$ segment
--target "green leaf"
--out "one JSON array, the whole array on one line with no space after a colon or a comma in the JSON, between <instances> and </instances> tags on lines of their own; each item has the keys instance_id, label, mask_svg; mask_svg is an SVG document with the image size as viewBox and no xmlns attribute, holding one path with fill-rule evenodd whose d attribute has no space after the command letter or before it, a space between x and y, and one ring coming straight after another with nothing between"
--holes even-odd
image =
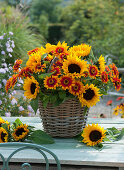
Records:
<instances>
[{"instance_id":1,"label":"green leaf","mask_svg":"<svg viewBox=\"0 0 124 170\"><path fill-rule=\"evenodd\" d=\"M120 131L114 127L110 128L107 128L107 129L112 131L113 134L117 134L121 132Z\"/></svg>"},{"instance_id":2,"label":"green leaf","mask_svg":"<svg viewBox=\"0 0 124 170\"><path fill-rule=\"evenodd\" d=\"M8 126L6 123L2 123L2 125L1 125L5 130L9 131Z\"/></svg>"},{"instance_id":3,"label":"green leaf","mask_svg":"<svg viewBox=\"0 0 124 170\"><path fill-rule=\"evenodd\" d=\"M123 135L124 137L124 128L122 128L122 131L121 129L120 134L115 136L115 140L119 140L122 139Z\"/></svg>"},{"instance_id":4,"label":"green leaf","mask_svg":"<svg viewBox=\"0 0 124 170\"><path fill-rule=\"evenodd\" d=\"M74 137L74 139L78 140L78 141L82 142L83 138L84 139L81 135L83 132L80 133L80 134Z\"/></svg>"},{"instance_id":5,"label":"green leaf","mask_svg":"<svg viewBox=\"0 0 124 170\"><path fill-rule=\"evenodd\" d=\"M16 124L16 127L22 124L22 123L19 118L17 118L14 123Z\"/></svg>"},{"instance_id":6,"label":"green leaf","mask_svg":"<svg viewBox=\"0 0 124 170\"><path fill-rule=\"evenodd\" d=\"M55 103L57 99L57 95L55 94L53 95L52 93L50 96L50 103L54 103L53 104Z\"/></svg>"},{"instance_id":7,"label":"green leaf","mask_svg":"<svg viewBox=\"0 0 124 170\"><path fill-rule=\"evenodd\" d=\"M28 139L32 141L34 142L32 143L41 144L50 144L54 143L54 139L49 135L43 131L39 130L35 130L37 131L34 131Z\"/></svg>"},{"instance_id":8,"label":"green leaf","mask_svg":"<svg viewBox=\"0 0 124 170\"><path fill-rule=\"evenodd\" d=\"M61 99L59 97L53 105L54 107L58 106L65 101L63 100L65 99Z\"/></svg>"},{"instance_id":9,"label":"green leaf","mask_svg":"<svg viewBox=\"0 0 124 170\"><path fill-rule=\"evenodd\" d=\"M124 135L124 129L123 127L121 131L120 131L114 127L110 128L107 128L107 136L110 140L113 139L111 140L116 141L122 139L122 138Z\"/></svg>"},{"instance_id":10,"label":"green leaf","mask_svg":"<svg viewBox=\"0 0 124 170\"><path fill-rule=\"evenodd\" d=\"M45 95L44 96L42 101L44 108L46 108L49 101L49 96Z\"/></svg>"},{"instance_id":11,"label":"green leaf","mask_svg":"<svg viewBox=\"0 0 124 170\"><path fill-rule=\"evenodd\" d=\"M108 142L106 141L111 142L111 141L107 136L106 138L105 136L104 141Z\"/></svg>"},{"instance_id":12,"label":"green leaf","mask_svg":"<svg viewBox=\"0 0 124 170\"><path fill-rule=\"evenodd\" d=\"M59 96L60 99L65 99L66 97L66 92L64 91L60 91L58 92Z\"/></svg>"},{"instance_id":13,"label":"green leaf","mask_svg":"<svg viewBox=\"0 0 124 170\"><path fill-rule=\"evenodd\" d=\"M97 150L102 150L103 146L103 144L101 143L99 143L96 145L92 147L95 148Z\"/></svg>"},{"instance_id":14,"label":"green leaf","mask_svg":"<svg viewBox=\"0 0 124 170\"><path fill-rule=\"evenodd\" d=\"M41 78L39 79L43 79L48 76L48 77L52 75L53 73L52 71L51 73L47 73L41 74L37 77Z\"/></svg>"},{"instance_id":15,"label":"green leaf","mask_svg":"<svg viewBox=\"0 0 124 170\"><path fill-rule=\"evenodd\" d=\"M35 113L36 114L38 107L38 98L34 99L32 99L30 103L30 104L32 107Z\"/></svg>"}]
</instances>

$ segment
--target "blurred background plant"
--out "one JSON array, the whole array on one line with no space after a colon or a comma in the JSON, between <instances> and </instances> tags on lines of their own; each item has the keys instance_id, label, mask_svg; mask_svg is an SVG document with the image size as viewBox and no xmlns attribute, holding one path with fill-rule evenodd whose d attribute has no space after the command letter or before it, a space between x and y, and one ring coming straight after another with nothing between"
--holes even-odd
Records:
<instances>
[{"instance_id":1,"label":"blurred background plant","mask_svg":"<svg viewBox=\"0 0 124 170\"><path fill-rule=\"evenodd\" d=\"M4 59L3 59L1 64L0 65L0 116L8 116L6 117L13 116L33 116L34 112L30 105L30 101L26 99L23 95L18 89L23 86L22 85L23 81L20 79L15 87L15 91L13 88L10 93L6 93L5 89L5 85L8 78L10 78L13 73L11 65L8 67Z\"/></svg>"},{"instance_id":2,"label":"blurred background plant","mask_svg":"<svg viewBox=\"0 0 124 170\"><path fill-rule=\"evenodd\" d=\"M120 67L124 67L124 35L124 24L123 20L124 16L124 1L116 0L86 0L88 1L82 0L75 0L74 3L68 6L64 9L62 14L61 16L61 20L64 25L63 30L64 37L63 37L65 41L69 43L69 45L85 42L89 43L93 48L95 51L95 55L100 55L102 53L105 57L105 55L112 56L114 63L115 63Z\"/></svg>"},{"instance_id":3,"label":"blurred background plant","mask_svg":"<svg viewBox=\"0 0 124 170\"><path fill-rule=\"evenodd\" d=\"M14 36L13 35L13 40L16 48L15 48L13 52L13 56L10 61L9 59L7 62L8 63L14 63L15 59L19 58L23 58L24 62L26 59L27 55L27 51L34 48L41 46L42 42L44 41L43 36L38 34L39 35L34 34L31 29L27 28L30 26L29 18L28 17L23 15L23 14L18 7L18 5L16 8L8 6L7 5L5 2L0 2L3 4L1 5L0 6L0 32L1 34L6 33L12 32Z\"/></svg>"}]
</instances>

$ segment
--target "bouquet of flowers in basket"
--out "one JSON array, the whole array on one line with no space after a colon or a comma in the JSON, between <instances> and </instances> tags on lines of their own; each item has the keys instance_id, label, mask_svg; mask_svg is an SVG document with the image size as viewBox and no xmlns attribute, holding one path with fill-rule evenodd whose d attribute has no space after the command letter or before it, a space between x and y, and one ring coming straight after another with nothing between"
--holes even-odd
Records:
<instances>
[{"instance_id":1,"label":"bouquet of flowers in basket","mask_svg":"<svg viewBox=\"0 0 124 170\"><path fill-rule=\"evenodd\" d=\"M119 73L117 68L114 63L107 66L104 58L102 55L98 57L94 56L93 52L90 45L85 44L75 45L72 47L67 46L67 43L63 42L64 43L58 42L58 45L52 45L49 43L46 44L45 47L37 48L27 52L29 57L26 63L26 67L21 67L22 61L17 59L14 64L13 69L14 74L7 82L5 87L7 92L11 87L13 88L16 83L19 79L24 79L24 84L23 86L24 90L24 94L27 98L32 100L32 107L34 104L36 108L36 102L39 97L42 102L44 107L46 107L48 103L52 103L54 107L63 102L67 99L72 98L77 98L83 107L84 106L89 107L95 105L99 101L101 96L107 94L109 87L113 85L117 91L121 89L121 78L119 78Z\"/></svg>"}]
</instances>

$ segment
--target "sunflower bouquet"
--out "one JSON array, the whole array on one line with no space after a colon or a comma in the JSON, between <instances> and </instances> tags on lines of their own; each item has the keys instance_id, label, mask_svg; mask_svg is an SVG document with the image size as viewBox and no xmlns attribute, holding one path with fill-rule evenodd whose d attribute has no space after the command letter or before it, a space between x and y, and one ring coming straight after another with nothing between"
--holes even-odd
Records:
<instances>
[{"instance_id":1,"label":"sunflower bouquet","mask_svg":"<svg viewBox=\"0 0 124 170\"><path fill-rule=\"evenodd\" d=\"M19 79L24 79L24 83L23 87L26 98L31 99L31 104L35 111L37 110L38 106L38 98L42 101L44 107L46 107L48 103L52 103L53 106L57 106L62 103L66 100L70 98L77 98L83 107L84 106L88 108L94 105L99 101L101 96L107 94L109 87L113 85L117 91L121 89L121 78L119 78L119 73L117 68L114 63L110 64L111 65L106 65L105 59L102 55L99 57L94 56L91 46L86 44L82 44L75 46L71 47L67 46L67 43L63 42L64 43L58 42L58 45L52 45L48 43L44 46L46 47L36 48L32 50L27 53L29 57L26 63L26 67L20 67L23 61L17 59L13 67L13 71L14 73L12 77L7 81L5 89L7 93L11 87L13 88L16 83Z\"/></svg>"}]
</instances>

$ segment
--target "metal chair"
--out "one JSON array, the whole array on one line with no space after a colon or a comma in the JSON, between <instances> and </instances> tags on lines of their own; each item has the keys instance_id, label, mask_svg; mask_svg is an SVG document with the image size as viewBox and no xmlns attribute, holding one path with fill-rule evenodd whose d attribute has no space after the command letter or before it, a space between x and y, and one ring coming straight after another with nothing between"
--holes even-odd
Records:
<instances>
[{"instance_id":1,"label":"metal chair","mask_svg":"<svg viewBox=\"0 0 124 170\"><path fill-rule=\"evenodd\" d=\"M10 170L9 165L10 160L13 156L14 155L18 152L22 150L26 150L29 149L34 150L40 153L44 158L46 165L46 170L49 170L49 161L47 156L46 153L49 153L51 155L55 162L57 166L57 170L61 170L61 166L58 158L53 152L46 148L40 145L29 143L25 143L13 142L9 142L7 143L0 143L0 147L6 147L11 148L9 147L13 147L16 149L7 157L9 158L5 158L1 152L0 155L0 156L3 163L2 168L1 170ZM24 170L28 167L28 170L31 170L32 168L30 164L31 163L24 163L21 165L21 169Z\"/></svg>"}]
</instances>

